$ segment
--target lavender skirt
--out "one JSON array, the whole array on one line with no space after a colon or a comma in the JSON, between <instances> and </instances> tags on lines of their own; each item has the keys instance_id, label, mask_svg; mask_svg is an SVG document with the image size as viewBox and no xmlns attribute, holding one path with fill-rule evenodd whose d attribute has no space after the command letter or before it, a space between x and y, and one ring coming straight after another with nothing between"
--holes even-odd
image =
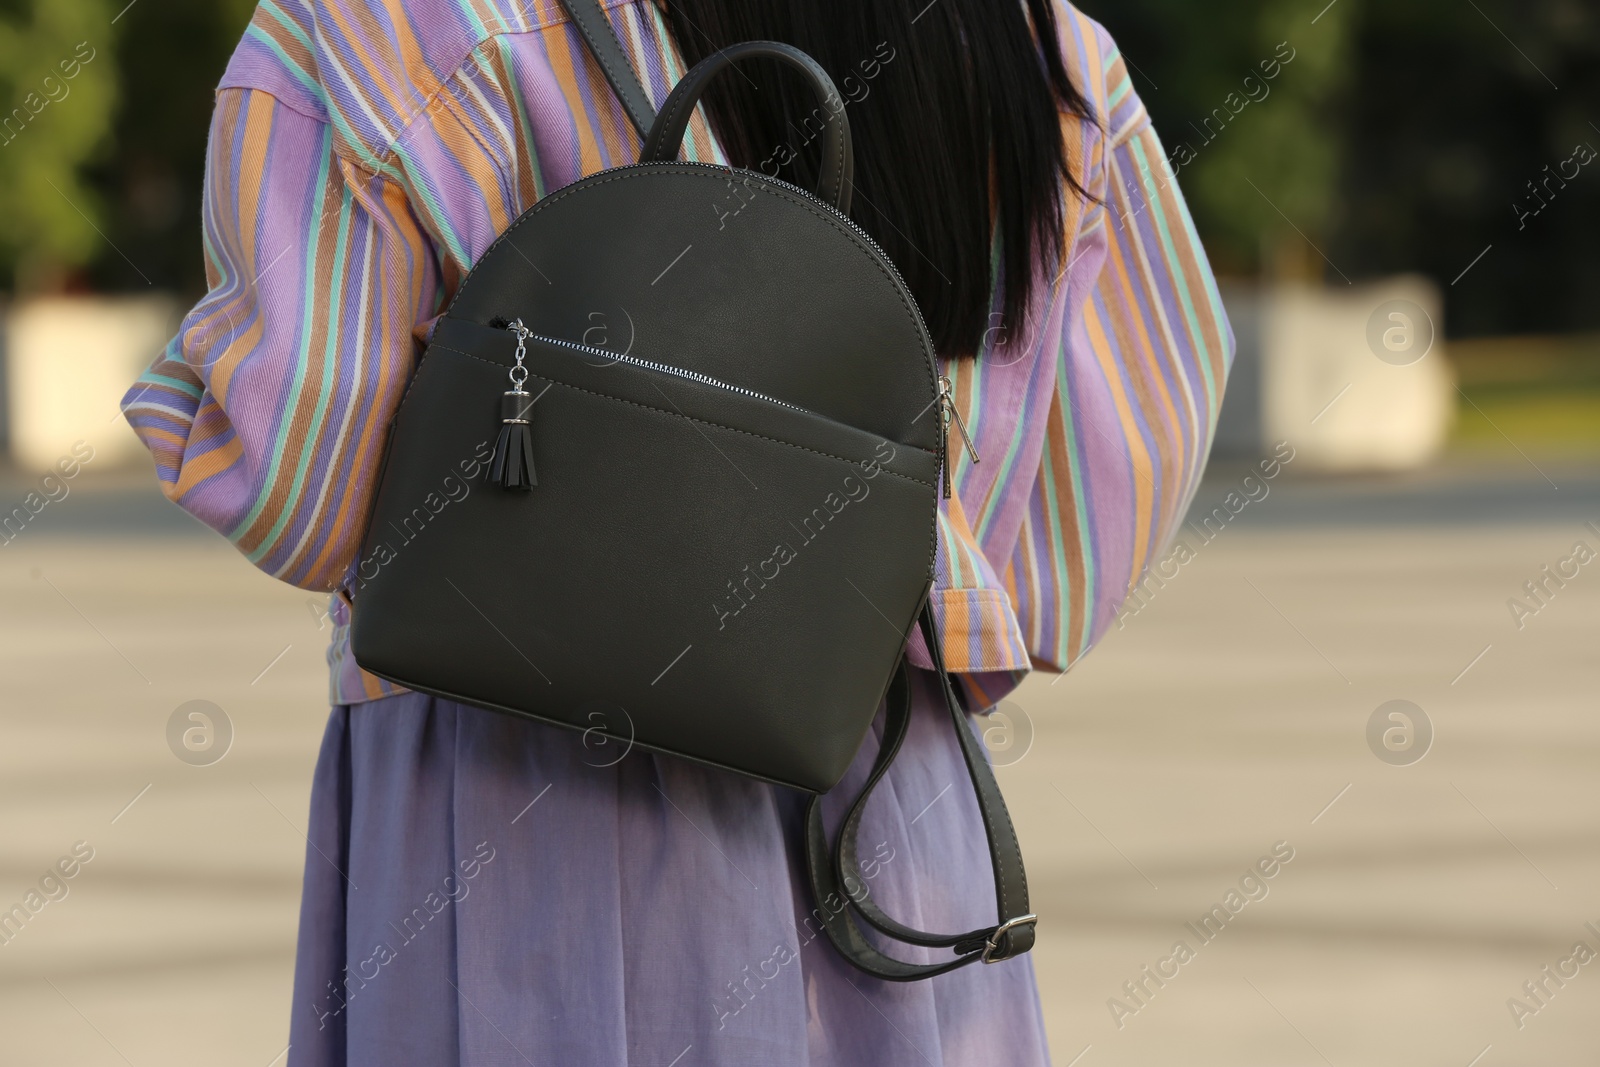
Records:
<instances>
[{"instance_id":1,"label":"lavender skirt","mask_svg":"<svg viewBox=\"0 0 1600 1067\"><path fill-rule=\"evenodd\" d=\"M291 1026L290 1067L982 1067L1041 1067L1049 1062L1031 962L1024 958L908 984L884 983L849 968L817 930L798 852L802 795L675 759L585 743L581 735L414 694L333 709L314 778ZM862 876L893 915L923 929L969 929L994 920L993 888L982 828L953 737L921 677L907 746L869 808L861 836ZM870 738L833 799L855 794L877 747Z\"/></svg>"}]
</instances>

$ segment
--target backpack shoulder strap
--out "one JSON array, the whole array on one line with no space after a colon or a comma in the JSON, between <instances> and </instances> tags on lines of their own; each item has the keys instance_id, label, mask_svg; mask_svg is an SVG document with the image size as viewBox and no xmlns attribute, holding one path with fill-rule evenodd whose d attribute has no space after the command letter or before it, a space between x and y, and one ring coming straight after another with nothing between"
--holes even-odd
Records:
<instances>
[{"instance_id":1,"label":"backpack shoulder strap","mask_svg":"<svg viewBox=\"0 0 1600 1067\"><path fill-rule=\"evenodd\" d=\"M643 140L655 119L655 110L607 16L600 0L558 0L578 29L591 53L599 63L607 81L623 105L632 124Z\"/></svg>"},{"instance_id":2,"label":"backpack shoulder strap","mask_svg":"<svg viewBox=\"0 0 1600 1067\"><path fill-rule=\"evenodd\" d=\"M897 923L871 900L866 884L858 875L856 837L866 802L887 771L906 736L912 709L908 667L903 659L887 694L885 732L873 770L845 817L836 848L830 852L821 813L821 796L812 798L806 811L805 842L806 864L819 918L837 950L858 969L886 980L903 981L926 979L977 961L993 964L1031 950L1037 917L1030 913L1025 871L1014 829L986 754L972 730L945 668L930 605L925 604L918 619L983 819L996 890L998 921L993 925L957 934L930 934ZM857 915L888 938L907 944L954 950L955 958L930 964L913 964L888 956L869 941L855 920Z\"/></svg>"}]
</instances>

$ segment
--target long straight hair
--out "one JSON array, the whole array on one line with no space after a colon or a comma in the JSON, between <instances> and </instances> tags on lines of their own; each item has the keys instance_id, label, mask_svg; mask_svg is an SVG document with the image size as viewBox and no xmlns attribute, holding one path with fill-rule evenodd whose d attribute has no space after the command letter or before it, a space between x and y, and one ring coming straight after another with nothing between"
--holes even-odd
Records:
<instances>
[{"instance_id":1,"label":"long straight hair","mask_svg":"<svg viewBox=\"0 0 1600 1067\"><path fill-rule=\"evenodd\" d=\"M851 216L876 240L899 268L926 318L937 351L950 357L975 356L992 329L1026 324L1033 271L1059 261L1064 245L1063 194L1087 195L1069 168L1062 130L1062 112L1088 119L1088 104L1067 75L1050 0L658 0L682 58L691 64L731 44L760 39L786 42L810 54L832 76L847 106L856 157ZM708 116L732 162L812 189L820 162L820 139L793 123L816 107L799 77L773 60L759 60L719 76L704 98Z\"/></svg>"}]
</instances>

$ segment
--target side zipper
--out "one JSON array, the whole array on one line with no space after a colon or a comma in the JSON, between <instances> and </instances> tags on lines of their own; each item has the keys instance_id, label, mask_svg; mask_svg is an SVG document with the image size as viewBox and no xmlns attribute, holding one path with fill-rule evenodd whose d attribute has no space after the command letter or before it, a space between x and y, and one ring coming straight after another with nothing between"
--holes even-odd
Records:
<instances>
[{"instance_id":1,"label":"side zipper","mask_svg":"<svg viewBox=\"0 0 1600 1067\"><path fill-rule=\"evenodd\" d=\"M938 393L936 401L940 412L940 440L943 499L952 498L952 461L949 444L949 426L954 422L973 463L979 463L980 459L954 401L951 382L948 376L942 375L938 377Z\"/></svg>"}]
</instances>

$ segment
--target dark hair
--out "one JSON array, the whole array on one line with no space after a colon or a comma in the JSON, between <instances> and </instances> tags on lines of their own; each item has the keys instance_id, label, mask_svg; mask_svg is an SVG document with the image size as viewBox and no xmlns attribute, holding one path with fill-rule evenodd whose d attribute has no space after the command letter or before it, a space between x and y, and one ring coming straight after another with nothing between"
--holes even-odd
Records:
<instances>
[{"instance_id":1,"label":"dark hair","mask_svg":"<svg viewBox=\"0 0 1600 1067\"><path fill-rule=\"evenodd\" d=\"M846 101L856 154L852 217L889 253L924 312L937 351L946 356L976 355L989 326L1025 323L1032 266L1056 263L1064 250L1062 189L1085 195L1065 156L1061 111L1088 118L1088 105L1066 74L1051 1L1005 0L658 0L680 52L690 65L728 45L759 39L783 41L807 52L827 70ZM709 118L731 161L811 189L820 160L820 138L798 122L816 106L797 75L773 61L760 59L719 77L704 98ZM999 288L1003 307L991 308L991 288Z\"/></svg>"}]
</instances>

